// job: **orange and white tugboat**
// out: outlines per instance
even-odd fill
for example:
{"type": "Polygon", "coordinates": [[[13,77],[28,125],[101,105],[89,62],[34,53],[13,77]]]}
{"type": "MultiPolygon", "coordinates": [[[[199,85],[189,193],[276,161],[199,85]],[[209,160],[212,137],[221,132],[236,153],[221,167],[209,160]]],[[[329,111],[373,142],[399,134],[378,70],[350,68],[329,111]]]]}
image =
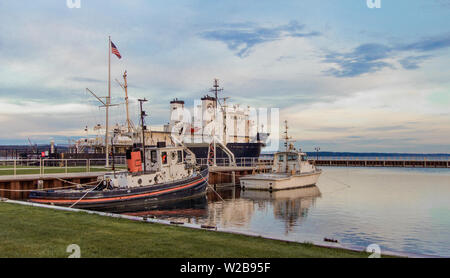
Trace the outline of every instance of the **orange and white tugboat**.
{"type": "MultiPolygon", "coordinates": [[[[183,199],[194,198],[205,194],[208,184],[208,166],[201,167],[196,164],[195,154],[183,145],[177,146],[167,146],[163,143],[152,147],[146,147],[144,143],[141,148],[127,151],[127,161],[128,167],[127,171],[115,171],[105,174],[97,186],[91,187],[83,187],[75,189],[50,190],[42,191],[37,190],[29,193],[29,201],[39,203],[66,206],[78,208],[108,211],[118,211],[128,206],[138,206],[142,205],[149,206],[183,199]]],[[[141,106],[141,114],[142,130],[145,130],[143,116],[145,116],[141,106]]],[[[142,142],[145,142],[144,133],[142,142]]]]}

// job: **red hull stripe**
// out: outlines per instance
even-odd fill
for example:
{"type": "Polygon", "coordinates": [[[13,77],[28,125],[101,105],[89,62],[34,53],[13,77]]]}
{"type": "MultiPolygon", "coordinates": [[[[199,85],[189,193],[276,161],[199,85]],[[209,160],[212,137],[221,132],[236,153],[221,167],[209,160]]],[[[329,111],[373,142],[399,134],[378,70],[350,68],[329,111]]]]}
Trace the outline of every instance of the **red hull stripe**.
{"type": "MultiPolygon", "coordinates": [[[[95,203],[104,201],[123,200],[133,199],[133,198],[149,196],[165,193],[182,189],[195,185],[207,179],[203,178],[199,180],[186,185],[168,189],[158,191],[154,192],[131,195],[119,197],[101,198],[96,199],[92,199],[80,200],[79,203],[95,203]]],[[[32,202],[45,203],[59,203],[59,204],[63,203],[67,204],[68,203],[73,203],[78,201],[78,199],[74,200],[71,199],[67,200],[63,200],[41,199],[31,199],[32,202]]]]}

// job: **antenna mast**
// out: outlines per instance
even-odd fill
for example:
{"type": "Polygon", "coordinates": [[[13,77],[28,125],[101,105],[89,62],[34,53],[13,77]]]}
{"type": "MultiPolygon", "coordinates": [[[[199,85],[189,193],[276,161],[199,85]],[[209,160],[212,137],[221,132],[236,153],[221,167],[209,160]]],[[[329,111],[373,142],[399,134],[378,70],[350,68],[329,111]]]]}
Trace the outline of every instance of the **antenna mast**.
{"type": "Polygon", "coordinates": [[[124,84],[125,96],[126,108],[127,120],[128,132],[131,132],[131,127],[129,115],[128,101],[127,84],[127,73],[126,69],[123,76],[124,80],[124,84]]]}
{"type": "Polygon", "coordinates": [[[122,85],[116,78],[116,81],[122,88],[125,92],[125,98],[126,112],[127,122],[128,132],[131,133],[133,128],[134,128],[133,124],[130,119],[129,114],[129,105],[127,89],[127,72],[126,69],[123,75],[124,81],[124,85],[122,85]]]}
{"type": "Polygon", "coordinates": [[[146,170],[146,163],[145,159],[146,155],[145,150],[145,132],[146,128],[145,124],[144,117],[147,116],[145,112],[142,109],[143,102],[147,102],[148,101],[144,98],[145,99],[138,99],[138,100],[140,104],[140,113],[141,121],[142,139],[142,149],[143,153],[142,157],[143,165],[143,170],[144,174],[146,170]]]}
{"type": "MultiPolygon", "coordinates": [[[[223,88],[219,88],[219,80],[216,78],[215,77],[213,88],[210,89],[210,92],[213,92],[215,96],[214,97],[215,101],[214,106],[214,124],[217,124],[216,123],[217,115],[218,100],[219,102],[218,96],[218,92],[223,91],[223,88]]],[[[213,133],[213,149],[214,161],[214,165],[216,165],[216,144],[215,129],[215,125],[214,126],[213,133]]]]}
{"type": "Polygon", "coordinates": [[[214,81],[213,89],[212,87],[210,90],[210,92],[213,92],[215,96],[215,100],[216,102],[215,106],[217,106],[214,108],[217,108],[218,98],[218,93],[221,91],[223,91],[223,88],[219,88],[219,79],[215,78],[214,81]]]}
{"type": "Polygon", "coordinates": [[[288,160],[289,142],[291,138],[291,137],[288,136],[288,124],[287,120],[284,121],[285,125],[285,129],[284,134],[285,134],[283,138],[285,141],[286,160],[285,165],[286,163],[286,172],[288,172],[288,160]]]}

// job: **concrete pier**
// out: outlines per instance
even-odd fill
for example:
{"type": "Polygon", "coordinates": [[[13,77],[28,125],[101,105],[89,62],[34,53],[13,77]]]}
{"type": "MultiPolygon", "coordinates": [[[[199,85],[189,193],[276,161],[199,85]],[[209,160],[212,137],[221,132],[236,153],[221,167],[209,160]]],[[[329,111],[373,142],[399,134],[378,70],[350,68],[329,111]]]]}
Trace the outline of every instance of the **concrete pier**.
{"type": "Polygon", "coordinates": [[[440,161],[418,160],[364,160],[342,159],[337,160],[331,159],[320,159],[316,160],[314,159],[309,161],[317,166],[326,166],[349,167],[392,167],[415,168],[450,168],[450,161],[440,161]]]}

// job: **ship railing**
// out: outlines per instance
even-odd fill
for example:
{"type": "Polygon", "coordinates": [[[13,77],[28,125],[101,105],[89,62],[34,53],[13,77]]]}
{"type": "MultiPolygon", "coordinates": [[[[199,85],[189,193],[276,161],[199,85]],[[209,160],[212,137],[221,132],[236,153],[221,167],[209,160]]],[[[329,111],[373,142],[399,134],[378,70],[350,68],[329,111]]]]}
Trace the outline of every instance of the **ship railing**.
{"type": "MultiPolygon", "coordinates": [[[[235,157],[236,167],[250,167],[267,166],[271,166],[272,162],[267,160],[263,160],[257,157],[235,157]]],[[[203,166],[209,165],[210,166],[214,166],[214,161],[213,159],[203,158],[197,158],[197,164],[203,166]]],[[[230,159],[228,158],[216,158],[215,162],[215,166],[229,166],[230,164],[230,159]]]]}
{"type": "Polygon", "coordinates": [[[53,159],[49,158],[33,159],[8,159],[0,160],[0,176],[13,175],[11,176],[26,175],[38,175],[68,173],[104,172],[111,171],[113,166],[117,170],[127,169],[126,157],[122,156],[119,156],[109,159],[109,167],[106,167],[106,159],[53,159]]]}

